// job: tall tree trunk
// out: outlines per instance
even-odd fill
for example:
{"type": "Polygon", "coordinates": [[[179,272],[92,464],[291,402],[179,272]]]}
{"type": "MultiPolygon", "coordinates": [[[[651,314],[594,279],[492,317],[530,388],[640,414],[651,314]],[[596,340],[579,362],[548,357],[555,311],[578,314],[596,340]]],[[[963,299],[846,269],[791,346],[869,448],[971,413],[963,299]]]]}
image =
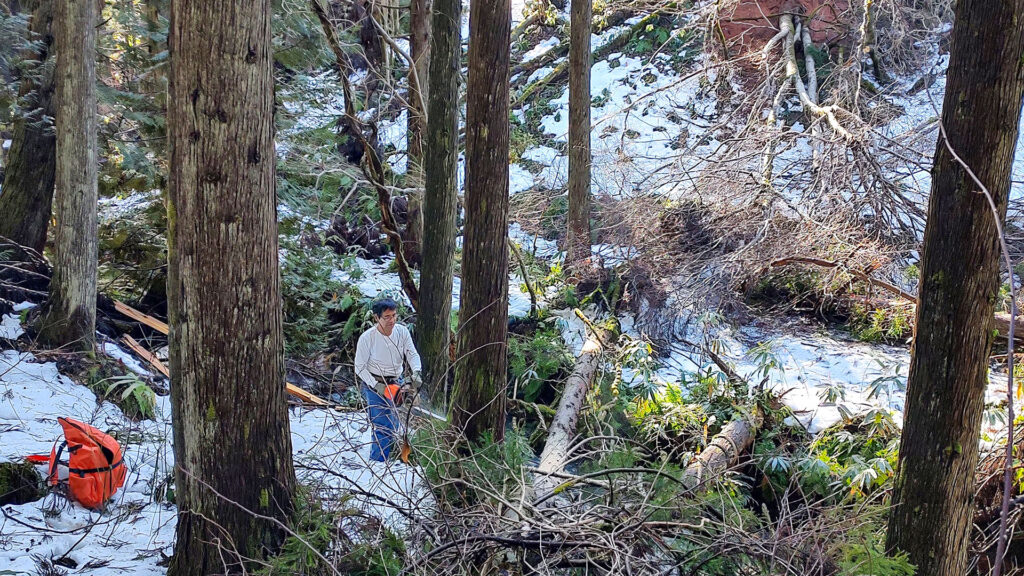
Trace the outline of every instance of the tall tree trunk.
{"type": "Polygon", "coordinates": [[[167,12],[167,0],[146,0],[144,6],[144,18],[149,36],[146,40],[150,62],[142,88],[161,104],[165,104],[166,76],[166,68],[153,59],[166,49],[166,43],[158,41],[155,37],[161,30],[160,18],[161,12],[167,12]]]}
{"type": "Polygon", "coordinates": [[[282,318],[276,211],[271,24],[271,0],[228,0],[216,2],[171,1],[169,108],[170,169],[168,206],[170,359],[178,515],[176,550],[168,572],[171,576],[241,573],[251,559],[258,559],[279,547],[284,535],[275,523],[254,517],[252,512],[286,522],[292,510],[295,479],[285,397],[282,318]]]}
{"type": "MultiPolygon", "coordinates": [[[[423,137],[427,130],[427,111],[422,107],[429,94],[429,63],[431,48],[430,40],[431,30],[431,0],[410,0],[410,53],[413,63],[410,67],[409,78],[407,165],[407,182],[410,189],[423,187],[424,173],[423,137]]],[[[407,260],[417,263],[422,262],[421,247],[424,226],[422,207],[424,199],[420,191],[411,193],[409,200],[408,222],[405,237],[407,260]]],[[[460,70],[457,64],[455,71],[460,70]]]]}
{"type": "Polygon", "coordinates": [[[591,252],[590,231],[591,144],[590,140],[591,106],[590,84],[591,66],[591,0],[572,0],[570,10],[569,93],[569,149],[568,153],[569,169],[567,233],[567,264],[572,265],[588,260],[591,252]]]}
{"type": "Polygon", "coordinates": [[[19,93],[27,101],[29,113],[18,118],[14,123],[12,143],[0,193],[0,235],[41,252],[45,246],[47,227],[51,214],[55,182],[56,138],[52,121],[54,114],[54,76],[52,67],[46,65],[53,41],[51,26],[53,18],[53,0],[39,0],[33,9],[29,28],[30,38],[38,40],[40,49],[24,55],[24,59],[36,61],[39,82],[32,81],[31,77],[23,77],[19,93]]]}
{"type": "Polygon", "coordinates": [[[449,363],[451,295],[452,291],[457,209],[458,105],[461,50],[461,0],[433,0],[433,17],[429,65],[430,85],[428,100],[427,144],[424,154],[425,182],[423,217],[424,226],[420,292],[416,328],[419,351],[423,359],[424,380],[435,406],[448,406],[449,395],[447,389],[449,363]]]}
{"type": "Polygon", "coordinates": [[[55,0],[56,90],[56,171],[55,178],[56,200],[55,258],[49,296],[36,323],[40,340],[53,346],[69,346],[90,352],[94,347],[97,286],[97,112],[95,56],[96,3],[71,0],[55,0]]]}
{"type": "MultiPolygon", "coordinates": [[[[974,494],[973,474],[978,462],[978,443],[992,337],[992,316],[999,285],[999,247],[996,224],[988,201],[939,137],[932,174],[932,187],[921,262],[921,276],[916,336],[911,355],[904,423],[887,543],[889,548],[906,551],[918,574],[933,576],[959,576],[965,573],[974,494]]],[[[942,120],[951,147],[991,192],[1001,220],[1006,214],[1011,171],[1024,91],[1024,31],[1019,24],[1024,15],[1024,0],[991,3],[980,0],[961,0],[956,4],[942,120]]]]}
{"type": "Polygon", "coordinates": [[[507,240],[509,193],[509,76],[511,16],[510,0],[472,0],[470,12],[469,64],[467,94],[465,220],[458,358],[451,413],[453,424],[471,440],[479,439],[485,431],[492,431],[494,441],[503,441],[506,400],[506,351],[508,280],[508,253],[507,240]]]}

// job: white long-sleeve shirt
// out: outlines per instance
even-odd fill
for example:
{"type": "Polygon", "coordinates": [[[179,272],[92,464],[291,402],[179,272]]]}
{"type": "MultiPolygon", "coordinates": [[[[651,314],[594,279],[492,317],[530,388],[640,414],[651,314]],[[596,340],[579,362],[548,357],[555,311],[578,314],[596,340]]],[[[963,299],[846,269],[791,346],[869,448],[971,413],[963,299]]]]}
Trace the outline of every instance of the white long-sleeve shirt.
{"type": "Polygon", "coordinates": [[[410,331],[404,325],[396,324],[390,336],[382,334],[376,325],[365,331],[358,339],[354,361],[356,376],[370,388],[375,388],[376,380],[373,376],[396,377],[403,373],[403,359],[408,360],[411,369],[415,372],[421,370],[421,359],[413,343],[410,331]]]}

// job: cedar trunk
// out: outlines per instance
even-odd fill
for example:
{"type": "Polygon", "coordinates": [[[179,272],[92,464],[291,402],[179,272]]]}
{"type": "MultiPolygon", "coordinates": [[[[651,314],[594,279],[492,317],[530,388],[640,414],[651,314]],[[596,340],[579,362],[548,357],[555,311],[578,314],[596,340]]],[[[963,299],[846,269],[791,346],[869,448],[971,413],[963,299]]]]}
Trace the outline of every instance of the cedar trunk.
{"type": "Polygon", "coordinates": [[[569,90],[569,151],[568,156],[569,168],[567,234],[567,263],[572,264],[579,263],[589,258],[591,252],[590,235],[591,144],[590,137],[591,111],[590,79],[591,71],[591,0],[572,0],[570,11],[569,90]]]}
{"type": "MultiPolygon", "coordinates": [[[[916,333],[909,372],[904,426],[887,540],[888,548],[906,551],[918,574],[933,576],[961,576],[965,571],[973,508],[974,472],[978,462],[978,443],[993,330],[991,321],[999,284],[999,246],[995,219],[983,193],[951,154],[940,136],[932,172],[932,187],[921,262],[921,279],[916,333]]],[[[1019,23],[1024,14],[1024,0],[997,2],[960,0],[956,5],[942,120],[950,145],[992,194],[1001,221],[1005,217],[1024,86],[1024,30],[1019,23]]]]}
{"type": "Polygon", "coordinates": [[[23,54],[24,59],[36,62],[36,74],[23,78],[18,94],[25,99],[29,113],[18,117],[14,124],[12,142],[0,194],[0,235],[42,253],[45,244],[47,228],[51,213],[55,182],[56,140],[52,119],[55,113],[53,93],[55,87],[52,67],[46,65],[53,41],[51,30],[54,9],[52,0],[41,0],[34,5],[29,31],[30,38],[39,41],[39,50],[23,54]]]}
{"type": "Polygon", "coordinates": [[[435,406],[447,406],[449,398],[447,387],[449,362],[451,295],[452,288],[456,229],[458,133],[458,102],[461,47],[461,0],[434,0],[429,73],[431,77],[428,102],[427,143],[424,153],[425,181],[423,216],[424,228],[420,291],[416,328],[418,350],[423,358],[424,380],[435,406]]]}
{"type": "Polygon", "coordinates": [[[55,255],[49,298],[44,305],[36,324],[40,340],[51,345],[64,346],[91,351],[94,345],[97,289],[97,112],[95,56],[96,3],[71,0],[55,0],[56,102],[55,255]]]}
{"type": "Polygon", "coordinates": [[[286,523],[292,511],[295,482],[285,394],[281,296],[279,280],[273,130],[273,88],[271,40],[271,0],[227,0],[215,3],[172,0],[171,15],[168,129],[170,148],[168,213],[170,361],[178,514],[176,550],[168,572],[171,576],[237,573],[252,567],[247,559],[259,559],[278,548],[284,536],[278,524],[254,517],[254,513],[286,523]]]}
{"type": "Polygon", "coordinates": [[[471,440],[479,440],[484,432],[491,431],[495,441],[503,441],[506,401],[506,350],[508,282],[508,252],[507,239],[509,194],[509,45],[511,14],[509,0],[472,0],[470,11],[470,32],[467,95],[465,218],[458,359],[451,412],[453,424],[471,440]]]}
{"type": "Polygon", "coordinates": [[[409,77],[407,167],[407,186],[418,189],[409,195],[408,223],[404,240],[407,260],[418,264],[422,261],[421,244],[423,235],[424,217],[423,213],[424,193],[417,190],[424,185],[424,164],[423,141],[427,128],[427,110],[423,110],[423,105],[427,100],[429,92],[429,63],[431,48],[430,40],[431,28],[431,0],[410,0],[410,56],[413,62],[410,67],[409,77]]]}

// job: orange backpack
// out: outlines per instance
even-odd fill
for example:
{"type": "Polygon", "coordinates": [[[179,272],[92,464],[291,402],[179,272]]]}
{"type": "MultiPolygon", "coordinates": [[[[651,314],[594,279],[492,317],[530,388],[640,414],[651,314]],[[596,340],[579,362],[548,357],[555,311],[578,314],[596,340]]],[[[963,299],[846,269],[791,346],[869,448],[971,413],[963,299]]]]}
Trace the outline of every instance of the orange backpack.
{"type": "Polygon", "coordinates": [[[71,497],[87,508],[97,509],[103,506],[124,483],[126,474],[121,448],[117,441],[107,434],[87,424],[68,418],[57,418],[64,431],[65,440],[54,446],[48,459],[44,456],[29,457],[30,461],[48,463],[47,482],[54,486],[60,485],[59,465],[68,466],[68,490],[71,497]],[[68,462],[61,462],[61,457],[66,448],[70,455],[68,462]]]}

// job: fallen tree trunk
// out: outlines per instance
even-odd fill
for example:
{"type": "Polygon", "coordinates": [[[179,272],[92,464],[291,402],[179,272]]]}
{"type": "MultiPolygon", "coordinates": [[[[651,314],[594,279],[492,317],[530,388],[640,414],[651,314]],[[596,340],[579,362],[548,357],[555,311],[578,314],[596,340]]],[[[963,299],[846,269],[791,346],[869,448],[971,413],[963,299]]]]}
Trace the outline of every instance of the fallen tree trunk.
{"type": "Polygon", "coordinates": [[[754,440],[761,418],[759,414],[742,417],[727,424],[719,433],[714,436],[708,446],[686,467],[681,480],[685,487],[698,493],[703,493],[725,472],[739,463],[740,455],[750,448],[754,440]]]}
{"type": "MultiPolygon", "coordinates": [[[[523,85],[533,72],[561,58],[567,56],[570,42],[566,39],[542,55],[513,67],[510,72],[510,78],[519,77],[510,84],[514,88],[523,85]]],[[[631,12],[622,10],[618,10],[609,15],[603,25],[596,17],[592,23],[592,30],[609,29],[620,24],[625,21],[631,12]]],[[[512,36],[512,43],[518,38],[514,29],[512,36]]]]}
{"type": "Polygon", "coordinates": [[[570,444],[575,436],[579,416],[599,365],[601,353],[605,348],[613,346],[618,337],[618,326],[606,327],[597,327],[587,320],[578,309],[574,311],[589,327],[589,335],[576,362],[573,371],[567,380],[557,409],[550,427],[547,441],[541,454],[534,485],[534,492],[537,500],[548,500],[561,482],[558,480],[568,459],[570,444]]]}

